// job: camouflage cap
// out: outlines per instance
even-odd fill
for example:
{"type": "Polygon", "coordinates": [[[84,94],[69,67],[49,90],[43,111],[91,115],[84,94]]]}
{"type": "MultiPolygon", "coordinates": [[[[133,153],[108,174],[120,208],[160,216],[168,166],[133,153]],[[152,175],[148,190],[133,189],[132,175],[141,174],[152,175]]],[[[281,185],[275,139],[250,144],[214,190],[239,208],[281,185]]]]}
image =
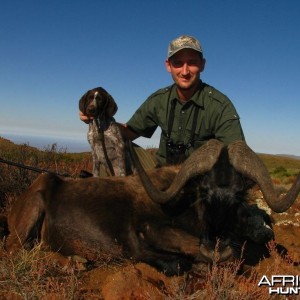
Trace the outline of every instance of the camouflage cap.
{"type": "Polygon", "coordinates": [[[187,48],[192,49],[201,53],[203,53],[202,48],[198,40],[191,36],[183,35],[173,40],[169,45],[168,49],[168,53],[167,58],[169,58],[179,51],[187,48]]]}

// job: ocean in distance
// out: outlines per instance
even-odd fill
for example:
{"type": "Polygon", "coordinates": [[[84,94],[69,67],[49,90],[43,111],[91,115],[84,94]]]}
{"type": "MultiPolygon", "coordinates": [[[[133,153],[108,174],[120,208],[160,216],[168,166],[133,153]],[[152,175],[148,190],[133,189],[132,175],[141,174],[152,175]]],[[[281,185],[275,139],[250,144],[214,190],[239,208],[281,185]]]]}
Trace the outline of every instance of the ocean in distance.
{"type": "Polygon", "coordinates": [[[27,135],[20,135],[9,133],[1,133],[0,136],[1,137],[9,140],[16,144],[26,144],[30,146],[35,147],[41,150],[44,150],[55,144],[57,145],[57,149],[63,149],[67,152],[72,153],[88,152],[92,150],[91,149],[86,138],[79,139],[62,137],[49,136],[27,135]]]}
{"type": "MultiPolygon", "coordinates": [[[[71,153],[90,152],[91,149],[86,137],[84,136],[81,138],[64,137],[58,136],[51,136],[31,135],[25,134],[27,135],[22,135],[14,133],[0,132],[0,137],[7,139],[11,141],[16,144],[27,144],[30,146],[35,147],[41,150],[48,149],[50,145],[56,144],[58,150],[63,148],[66,152],[71,153]]],[[[150,140],[146,138],[141,137],[135,140],[135,143],[146,149],[149,148],[158,148],[159,135],[155,133],[155,136],[150,140]]]]}

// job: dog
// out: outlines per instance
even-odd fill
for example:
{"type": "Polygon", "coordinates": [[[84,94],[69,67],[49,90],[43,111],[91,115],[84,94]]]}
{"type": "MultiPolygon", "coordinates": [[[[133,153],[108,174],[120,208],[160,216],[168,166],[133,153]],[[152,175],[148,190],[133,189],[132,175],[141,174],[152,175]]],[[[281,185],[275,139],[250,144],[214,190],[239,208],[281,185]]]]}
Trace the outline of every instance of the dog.
{"type": "Polygon", "coordinates": [[[91,119],[87,136],[89,144],[91,145],[93,161],[93,176],[98,177],[103,168],[103,166],[107,176],[126,176],[133,173],[132,163],[124,140],[121,134],[120,128],[113,117],[117,111],[118,107],[114,99],[106,90],[101,87],[97,87],[87,91],[79,100],[79,110],[85,115],[92,118],[91,119]]]}

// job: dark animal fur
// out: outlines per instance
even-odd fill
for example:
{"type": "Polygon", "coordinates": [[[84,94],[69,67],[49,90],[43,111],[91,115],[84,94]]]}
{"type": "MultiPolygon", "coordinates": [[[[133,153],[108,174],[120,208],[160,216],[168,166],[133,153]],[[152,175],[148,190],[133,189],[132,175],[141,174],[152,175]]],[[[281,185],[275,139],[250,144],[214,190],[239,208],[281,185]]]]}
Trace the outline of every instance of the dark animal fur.
{"type": "MultiPolygon", "coordinates": [[[[205,262],[210,263],[214,260],[216,244],[219,248],[220,262],[240,256],[242,247],[246,244],[246,251],[254,244],[256,253],[246,254],[252,258],[251,263],[255,263],[266,251],[265,245],[257,245],[245,236],[243,228],[249,216],[249,205],[247,201],[247,190],[255,184],[235,171],[228,161],[226,152],[223,152],[218,162],[211,171],[188,181],[181,192],[168,204],[156,204],[149,198],[141,184],[138,176],[77,179],[67,179],[51,174],[42,174],[14,204],[8,218],[9,235],[6,242],[6,248],[11,251],[21,246],[32,247],[32,240],[41,238],[51,249],[66,255],[78,254],[92,260],[96,259],[101,251],[107,251],[111,255],[124,255],[138,261],[143,261],[156,267],[170,275],[189,269],[194,262],[205,262]]],[[[149,173],[157,189],[165,190],[169,187],[178,171],[178,167],[166,167],[153,170],[149,173]]]]}

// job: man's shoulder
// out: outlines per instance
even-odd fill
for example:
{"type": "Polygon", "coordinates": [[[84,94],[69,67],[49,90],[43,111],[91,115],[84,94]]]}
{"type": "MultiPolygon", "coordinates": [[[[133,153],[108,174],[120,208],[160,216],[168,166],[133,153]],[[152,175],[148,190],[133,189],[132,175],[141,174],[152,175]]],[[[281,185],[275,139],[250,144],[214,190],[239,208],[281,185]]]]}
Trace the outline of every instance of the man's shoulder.
{"type": "Polygon", "coordinates": [[[210,85],[206,84],[203,85],[205,85],[203,90],[204,92],[205,97],[206,97],[215,101],[221,104],[227,103],[228,101],[230,102],[229,98],[224,94],[217,89],[210,85]]]}
{"type": "Polygon", "coordinates": [[[173,85],[169,86],[159,89],[153,93],[148,97],[148,99],[152,99],[152,98],[164,96],[169,94],[167,93],[171,92],[170,91],[172,87],[172,86],[173,85]]]}

